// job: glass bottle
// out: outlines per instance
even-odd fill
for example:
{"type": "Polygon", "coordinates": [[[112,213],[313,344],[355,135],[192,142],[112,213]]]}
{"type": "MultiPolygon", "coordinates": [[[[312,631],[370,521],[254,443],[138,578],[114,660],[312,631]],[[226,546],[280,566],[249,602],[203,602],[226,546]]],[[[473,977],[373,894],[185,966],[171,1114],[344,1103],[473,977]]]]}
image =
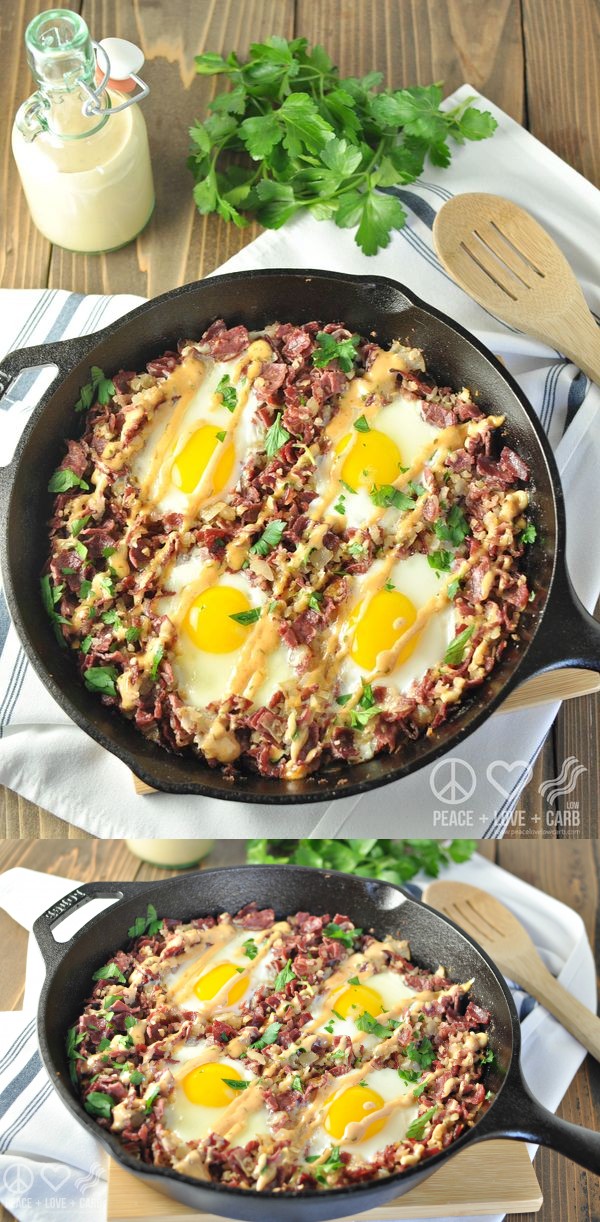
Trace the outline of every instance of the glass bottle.
{"type": "Polygon", "coordinates": [[[120,81],[111,80],[101,93],[96,88],[96,58],[87,25],[75,11],[56,9],[41,13],[30,22],[25,33],[27,59],[38,88],[20,108],[14,122],[12,137],[13,151],[33,221],[45,237],[54,244],[76,252],[98,253],[116,249],[132,241],[148,222],[154,206],[154,190],[145,121],[137,103],[130,100],[126,108],[114,113],[115,107],[123,104],[133,85],[131,79],[120,81]],[[95,103],[100,113],[90,113],[89,102],[95,89],[95,103]]]}

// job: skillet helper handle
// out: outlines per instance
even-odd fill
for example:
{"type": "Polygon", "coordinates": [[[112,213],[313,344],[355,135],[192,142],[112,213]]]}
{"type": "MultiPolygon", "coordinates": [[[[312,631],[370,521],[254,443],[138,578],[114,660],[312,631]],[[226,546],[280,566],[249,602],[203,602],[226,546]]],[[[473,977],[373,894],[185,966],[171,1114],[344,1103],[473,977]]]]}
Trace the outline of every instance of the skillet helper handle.
{"type": "Polygon", "coordinates": [[[63,955],[70,943],[71,939],[61,942],[56,942],[52,931],[59,923],[74,911],[80,908],[91,900],[99,898],[113,898],[117,901],[131,897],[137,892],[147,891],[148,883],[127,883],[106,881],[86,883],[74,888],[36,919],[33,926],[33,932],[44,959],[47,968],[54,966],[63,955]]]}
{"type": "Polygon", "coordinates": [[[565,570],[558,574],[548,607],[523,664],[523,679],[554,669],[576,667],[600,672],[600,623],[584,607],[574,589],[565,570]]]}
{"type": "Polygon", "coordinates": [[[15,350],[0,358],[0,402],[20,373],[27,369],[53,365],[57,368],[54,381],[60,376],[65,377],[72,366],[74,360],[81,360],[87,351],[97,342],[97,336],[89,335],[15,350]]]}

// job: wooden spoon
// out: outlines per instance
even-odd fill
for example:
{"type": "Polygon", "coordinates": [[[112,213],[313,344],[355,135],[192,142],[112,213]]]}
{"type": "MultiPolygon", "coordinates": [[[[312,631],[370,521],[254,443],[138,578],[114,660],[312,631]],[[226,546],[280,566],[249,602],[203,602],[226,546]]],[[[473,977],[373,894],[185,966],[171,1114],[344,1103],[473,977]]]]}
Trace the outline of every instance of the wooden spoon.
{"type": "Polygon", "coordinates": [[[544,964],[532,940],[518,919],[498,900],[481,889],[464,883],[438,880],[426,886],[423,897],[425,902],[447,916],[474,938],[487,952],[503,973],[518,983],[551,1013],[596,1059],[600,1060],[600,1019],[568,992],[551,974],[544,964]]]}
{"type": "Polygon", "coordinates": [[[465,193],[450,199],[438,212],[433,228],[434,243],[441,262],[456,282],[481,305],[499,318],[565,354],[593,381],[600,384],[600,332],[569,264],[557,245],[541,226],[523,209],[506,199],[487,193],[465,193]]]}

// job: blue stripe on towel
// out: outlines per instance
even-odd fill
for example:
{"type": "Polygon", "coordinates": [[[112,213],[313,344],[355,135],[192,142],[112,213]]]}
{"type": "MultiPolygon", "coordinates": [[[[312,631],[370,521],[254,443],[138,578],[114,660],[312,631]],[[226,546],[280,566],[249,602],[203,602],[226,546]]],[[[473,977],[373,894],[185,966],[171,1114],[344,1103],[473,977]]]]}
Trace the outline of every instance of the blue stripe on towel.
{"type": "Polygon", "coordinates": [[[33,1080],[42,1067],[39,1051],[36,1049],[31,1058],[17,1075],[10,1081],[5,1089],[0,1094],[0,1118],[5,1115],[8,1110],[16,1100],[33,1080]]]}
{"type": "Polygon", "coordinates": [[[19,1053],[26,1042],[34,1033],[35,1029],[35,1019],[32,1019],[20,1033],[0,1061],[0,1073],[3,1072],[7,1065],[11,1063],[19,1053]]]}
{"type": "Polygon", "coordinates": [[[18,1134],[40,1109],[43,1105],[48,1097],[52,1094],[54,1089],[51,1082],[49,1081],[45,1085],[13,1123],[4,1133],[0,1135],[0,1154],[4,1153],[9,1147],[18,1134]]]}

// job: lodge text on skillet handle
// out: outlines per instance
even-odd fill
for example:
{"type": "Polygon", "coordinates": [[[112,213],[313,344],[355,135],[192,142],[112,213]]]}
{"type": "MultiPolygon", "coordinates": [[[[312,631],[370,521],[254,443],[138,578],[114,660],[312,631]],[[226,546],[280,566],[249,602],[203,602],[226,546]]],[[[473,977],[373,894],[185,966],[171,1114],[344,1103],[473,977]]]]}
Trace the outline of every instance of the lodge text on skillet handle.
{"type": "Polygon", "coordinates": [[[584,607],[574,589],[565,569],[556,574],[548,607],[534,639],[524,660],[522,676],[523,680],[552,669],[574,667],[600,671],[600,623],[584,607]]]}
{"type": "Polygon", "coordinates": [[[61,942],[56,942],[52,930],[71,913],[92,900],[100,898],[113,898],[117,901],[125,898],[129,899],[138,892],[143,893],[148,887],[147,883],[105,881],[87,883],[74,888],[49,908],[34,922],[33,931],[47,967],[52,966],[63,954],[70,944],[71,939],[61,942]]]}
{"type": "Polygon", "coordinates": [[[87,351],[97,343],[97,336],[89,335],[15,350],[0,358],[0,402],[20,373],[27,369],[56,366],[55,381],[58,376],[66,376],[72,366],[74,360],[81,360],[87,351]]]}

